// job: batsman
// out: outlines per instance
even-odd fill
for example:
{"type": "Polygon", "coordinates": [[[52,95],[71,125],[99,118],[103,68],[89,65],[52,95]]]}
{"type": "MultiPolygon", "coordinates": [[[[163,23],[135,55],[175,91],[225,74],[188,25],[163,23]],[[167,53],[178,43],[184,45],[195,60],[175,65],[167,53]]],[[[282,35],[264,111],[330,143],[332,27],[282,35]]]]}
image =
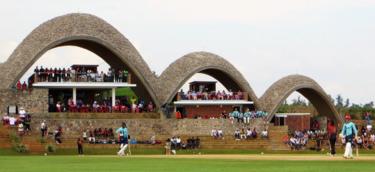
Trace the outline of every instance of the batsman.
{"type": "Polygon", "coordinates": [[[358,138],[357,137],[358,132],[356,127],[354,123],[351,120],[351,118],[349,114],[348,113],[345,117],[345,122],[343,126],[341,135],[345,138],[346,145],[345,146],[344,158],[348,159],[349,158],[353,158],[352,147],[353,142],[354,144],[354,139],[358,138]]]}
{"type": "Polygon", "coordinates": [[[123,122],[121,127],[116,130],[116,133],[118,133],[119,137],[120,150],[116,153],[120,156],[124,156],[125,155],[125,151],[128,146],[128,130],[126,125],[127,124],[123,122]]]}

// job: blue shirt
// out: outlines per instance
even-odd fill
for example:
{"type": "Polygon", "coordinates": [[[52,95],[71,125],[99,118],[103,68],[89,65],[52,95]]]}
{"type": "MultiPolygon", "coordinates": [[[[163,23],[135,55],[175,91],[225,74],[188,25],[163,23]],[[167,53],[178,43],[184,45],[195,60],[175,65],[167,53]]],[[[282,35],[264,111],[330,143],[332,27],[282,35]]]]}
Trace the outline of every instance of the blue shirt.
{"type": "Polygon", "coordinates": [[[242,115],[244,115],[244,117],[250,117],[251,116],[251,112],[246,112],[242,115]]]}
{"type": "Polygon", "coordinates": [[[345,123],[343,126],[341,134],[345,137],[351,135],[353,135],[353,133],[356,137],[358,132],[357,130],[354,123],[352,122],[348,122],[350,123],[345,123]]]}
{"type": "Polygon", "coordinates": [[[128,138],[128,132],[127,128],[120,127],[122,128],[119,128],[116,130],[117,131],[115,132],[120,134],[120,137],[122,137],[126,139],[128,138]]]}
{"type": "Polygon", "coordinates": [[[238,114],[238,118],[243,118],[243,113],[239,112],[238,114]]]}
{"type": "Polygon", "coordinates": [[[234,118],[238,118],[240,114],[239,113],[238,111],[234,111],[233,110],[232,115],[234,118]]]}

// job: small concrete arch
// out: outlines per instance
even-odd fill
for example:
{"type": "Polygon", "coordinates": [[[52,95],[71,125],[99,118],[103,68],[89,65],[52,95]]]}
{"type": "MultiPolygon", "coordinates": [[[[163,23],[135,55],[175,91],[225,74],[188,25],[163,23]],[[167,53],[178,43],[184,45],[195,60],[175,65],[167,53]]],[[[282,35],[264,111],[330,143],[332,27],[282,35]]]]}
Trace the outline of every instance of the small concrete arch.
{"type": "Polygon", "coordinates": [[[159,80],[161,88],[159,93],[158,93],[160,101],[163,104],[171,102],[173,98],[184,83],[196,73],[202,73],[211,76],[221,82],[225,87],[234,91],[240,90],[248,93],[249,99],[254,102],[254,106],[258,109],[258,101],[256,96],[252,89],[245,78],[243,76],[233,65],[223,58],[217,55],[211,53],[205,52],[194,52],[186,55],[182,57],[174,62],[160,75],[159,80]]]}
{"type": "Polygon", "coordinates": [[[290,75],[279,80],[272,85],[264,94],[259,100],[260,103],[263,109],[269,113],[268,120],[270,121],[275,113],[282,103],[286,100],[288,96],[294,92],[298,92],[308,99],[313,105],[320,114],[325,115],[338,121],[338,123],[342,123],[343,121],[342,117],[339,114],[335,108],[329,97],[316,81],[310,78],[302,75],[290,75]]]}
{"type": "Polygon", "coordinates": [[[134,91],[139,95],[153,101],[158,108],[159,102],[155,94],[154,87],[150,83],[154,82],[158,79],[151,71],[134,46],[117,30],[112,26],[103,20],[95,16],[89,14],[73,13],[54,18],[42,24],[33,30],[18,46],[11,55],[6,62],[0,65],[2,71],[4,71],[1,77],[0,89],[10,89],[35,62],[47,51],[57,47],[66,46],[77,46],[88,50],[98,55],[110,65],[114,67],[126,67],[132,75],[132,81],[138,84],[134,91]]]}

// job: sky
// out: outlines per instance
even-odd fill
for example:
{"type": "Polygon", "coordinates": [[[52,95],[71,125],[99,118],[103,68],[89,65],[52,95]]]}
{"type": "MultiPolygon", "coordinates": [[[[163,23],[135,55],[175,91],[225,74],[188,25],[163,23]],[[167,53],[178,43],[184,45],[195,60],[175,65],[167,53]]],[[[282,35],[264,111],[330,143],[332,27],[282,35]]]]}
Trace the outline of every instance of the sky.
{"type": "MultiPolygon", "coordinates": [[[[285,76],[293,74],[300,74],[308,76],[317,81],[325,90],[329,94],[335,96],[339,94],[355,103],[363,104],[374,100],[375,90],[375,82],[373,78],[375,62],[375,0],[256,0],[139,0],[135,1],[95,0],[67,0],[61,1],[35,0],[23,0],[6,1],[2,0],[0,8],[0,20],[2,24],[0,28],[0,62],[4,62],[20,42],[35,28],[42,23],[57,16],[76,12],[93,14],[105,20],[119,30],[135,46],[152,70],[159,74],[171,63],[186,54],[195,51],[206,51],[214,53],[223,57],[233,64],[246,78],[259,98],[272,83],[285,76]]],[[[105,68],[105,63],[90,52],[76,47],[64,47],[48,51],[35,65],[42,64],[49,66],[56,66],[55,60],[59,59],[59,64],[68,66],[77,63],[99,64],[105,68]]]]}

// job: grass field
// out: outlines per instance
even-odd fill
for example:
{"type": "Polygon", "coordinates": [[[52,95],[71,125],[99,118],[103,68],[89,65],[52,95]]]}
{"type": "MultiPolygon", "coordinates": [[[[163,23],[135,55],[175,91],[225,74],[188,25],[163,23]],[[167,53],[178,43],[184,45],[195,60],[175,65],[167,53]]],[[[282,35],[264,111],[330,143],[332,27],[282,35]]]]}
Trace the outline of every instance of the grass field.
{"type": "MultiPolygon", "coordinates": [[[[302,160],[305,157],[300,155],[293,155],[301,160],[291,160],[292,155],[275,155],[277,160],[265,159],[256,160],[259,155],[248,157],[244,155],[236,155],[232,158],[227,155],[217,155],[217,158],[213,157],[199,158],[199,155],[191,156],[187,155],[182,157],[176,156],[145,156],[141,157],[137,156],[126,157],[106,156],[85,156],[81,157],[75,156],[0,156],[0,172],[24,172],[28,171],[33,172],[42,172],[46,171],[61,172],[90,171],[103,171],[110,172],[114,171],[161,172],[171,171],[175,172],[179,171],[188,172],[192,171],[199,172],[212,172],[216,171],[221,172],[231,172],[244,171],[249,172],[253,171],[262,172],[314,172],[323,172],[328,171],[333,172],[337,171],[348,172],[355,171],[366,172],[375,171],[375,164],[374,157],[370,156],[371,160],[344,160],[338,157],[330,161],[322,160],[311,160],[311,158],[305,158],[310,160],[302,160]],[[239,156],[244,158],[240,160],[239,156]]],[[[306,155],[307,157],[311,156],[317,158],[326,159],[330,157],[317,155],[306,155]]]]}

